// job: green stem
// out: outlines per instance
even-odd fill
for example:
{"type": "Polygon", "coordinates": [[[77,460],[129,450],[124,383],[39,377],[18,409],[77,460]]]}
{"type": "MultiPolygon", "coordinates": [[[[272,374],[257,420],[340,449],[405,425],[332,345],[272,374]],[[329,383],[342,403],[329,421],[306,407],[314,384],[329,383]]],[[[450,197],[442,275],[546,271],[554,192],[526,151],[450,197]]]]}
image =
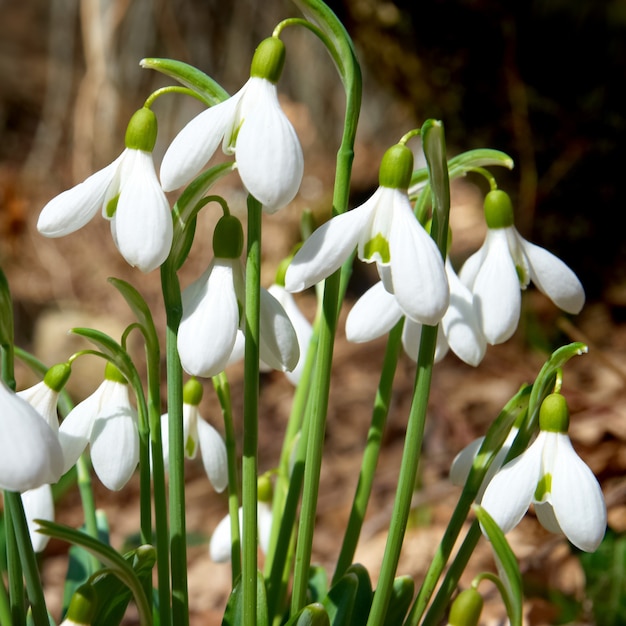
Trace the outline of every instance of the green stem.
{"type": "MultiPolygon", "coordinates": [[[[95,539],[98,539],[98,526],[97,522],[95,501],[92,486],[90,467],[86,454],[81,454],[76,464],[77,481],[84,517],[84,524],[86,533],[95,539]]],[[[90,575],[96,572],[100,566],[99,560],[93,555],[89,553],[89,558],[91,565],[90,575]]]]}
{"type": "Polygon", "coordinates": [[[3,580],[0,580],[0,626],[15,626],[12,618],[10,600],[3,580]]]}
{"type": "Polygon", "coordinates": [[[248,226],[245,297],[245,328],[243,436],[242,481],[243,520],[242,564],[243,616],[243,626],[255,626],[257,615],[257,496],[258,464],[258,415],[259,387],[260,283],[262,207],[258,200],[248,195],[248,226]]]}
{"type": "Polygon", "coordinates": [[[372,607],[367,624],[371,626],[377,626],[384,623],[410,511],[411,504],[423,442],[423,436],[429,397],[438,326],[423,326],[421,336],[413,398],[409,415],[397,491],[378,583],[374,596],[372,607]]]}
{"type": "Polygon", "coordinates": [[[9,589],[10,605],[13,626],[21,626],[25,624],[25,598],[23,582],[23,574],[13,522],[13,518],[11,510],[11,500],[6,497],[8,492],[4,492],[4,519],[6,542],[7,568],[9,589]]]}
{"type": "Polygon", "coordinates": [[[172,599],[172,622],[178,626],[188,626],[189,620],[187,574],[187,561],[185,497],[184,453],[182,404],[183,400],[182,369],[177,348],[177,335],[182,315],[182,305],[179,281],[172,263],[169,259],[161,268],[161,280],[167,320],[166,337],[168,429],[169,449],[169,490],[171,579],[172,599]]]}
{"type": "Polygon", "coordinates": [[[384,357],[379,384],[375,400],[371,423],[363,456],[361,469],[349,519],[346,529],[342,546],[333,577],[332,584],[336,583],[352,563],[355,553],[371,492],[382,442],[382,438],[388,415],[391,398],[393,381],[400,352],[403,323],[401,319],[390,332],[384,357]]]}

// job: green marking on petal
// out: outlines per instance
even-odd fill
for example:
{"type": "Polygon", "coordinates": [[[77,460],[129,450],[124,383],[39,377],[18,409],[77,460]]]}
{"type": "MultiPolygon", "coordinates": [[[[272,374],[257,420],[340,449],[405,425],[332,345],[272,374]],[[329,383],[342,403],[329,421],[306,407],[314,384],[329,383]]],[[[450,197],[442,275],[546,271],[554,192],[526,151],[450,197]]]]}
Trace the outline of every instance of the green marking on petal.
{"type": "Polygon", "coordinates": [[[196,448],[196,442],[191,438],[193,437],[188,437],[185,444],[185,453],[188,458],[192,458],[195,456],[196,448]]]}
{"type": "Polygon", "coordinates": [[[551,488],[552,474],[548,473],[542,476],[537,485],[534,496],[534,500],[538,502],[542,502],[547,495],[551,492],[551,488]]]}
{"type": "Polygon", "coordinates": [[[107,218],[112,219],[116,211],[119,198],[119,194],[114,197],[107,203],[105,212],[107,218]]]}
{"type": "Polygon", "coordinates": [[[364,247],[364,256],[366,260],[374,260],[375,255],[379,257],[379,262],[384,263],[390,263],[390,253],[388,240],[379,232],[375,237],[367,242],[364,247]]]}

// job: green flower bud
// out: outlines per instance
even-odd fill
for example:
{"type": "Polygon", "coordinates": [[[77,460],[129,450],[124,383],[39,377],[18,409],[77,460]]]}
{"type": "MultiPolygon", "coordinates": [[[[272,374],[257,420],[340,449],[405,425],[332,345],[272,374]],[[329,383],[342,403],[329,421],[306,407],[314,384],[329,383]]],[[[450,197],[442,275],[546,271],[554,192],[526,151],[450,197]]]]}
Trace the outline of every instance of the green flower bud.
{"type": "Polygon", "coordinates": [[[383,156],[379,172],[379,182],[380,186],[397,189],[407,190],[409,186],[413,170],[414,160],[411,150],[405,144],[396,144],[388,149],[383,156]]]}
{"type": "Polygon", "coordinates": [[[262,78],[276,84],[280,78],[285,60],[285,47],[282,41],[276,37],[271,37],[262,41],[257,48],[252,59],[250,76],[262,78]]]}
{"type": "Polygon", "coordinates": [[[125,138],[125,144],[128,149],[134,149],[146,152],[152,152],[156,143],[158,126],[156,116],[150,108],[143,107],[135,112],[131,118],[127,127],[125,138]]]}
{"type": "Polygon", "coordinates": [[[215,256],[221,258],[237,258],[241,256],[243,249],[243,230],[240,222],[236,217],[229,215],[224,215],[218,222],[215,229],[213,237],[213,248],[215,256]]]}
{"type": "Polygon", "coordinates": [[[463,591],[456,597],[452,605],[448,621],[449,626],[477,626],[483,606],[483,598],[475,588],[471,587],[463,591]]]}
{"type": "Polygon", "coordinates": [[[484,213],[487,225],[491,229],[496,229],[510,227],[514,225],[513,207],[509,195],[505,192],[501,190],[492,190],[486,196],[484,202],[484,213]]]}
{"type": "Polygon", "coordinates": [[[566,399],[560,394],[554,393],[547,396],[540,407],[539,420],[540,428],[542,431],[562,433],[567,433],[569,426],[569,411],[566,399]]]}
{"type": "Polygon", "coordinates": [[[105,380],[116,382],[123,384],[127,384],[127,381],[118,368],[111,362],[107,361],[105,368],[105,372],[104,376],[105,380]]]}
{"type": "Polygon", "coordinates": [[[66,619],[69,623],[84,626],[89,626],[92,622],[96,615],[97,601],[97,595],[92,585],[88,584],[83,584],[76,589],[70,601],[66,616],[66,619]]]}
{"type": "Polygon", "coordinates": [[[49,368],[45,375],[43,380],[46,385],[55,392],[59,392],[63,389],[69,378],[71,373],[71,367],[69,363],[60,363],[49,368]]]}
{"type": "Polygon", "coordinates": [[[272,501],[273,493],[273,487],[272,482],[270,478],[266,473],[258,478],[257,492],[259,501],[268,503],[272,501]]]}
{"type": "Polygon", "coordinates": [[[183,402],[188,405],[195,406],[199,405],[203,396],[203,385],[195,378],[190,378],[185,384],[183,388],[183,402]]]}

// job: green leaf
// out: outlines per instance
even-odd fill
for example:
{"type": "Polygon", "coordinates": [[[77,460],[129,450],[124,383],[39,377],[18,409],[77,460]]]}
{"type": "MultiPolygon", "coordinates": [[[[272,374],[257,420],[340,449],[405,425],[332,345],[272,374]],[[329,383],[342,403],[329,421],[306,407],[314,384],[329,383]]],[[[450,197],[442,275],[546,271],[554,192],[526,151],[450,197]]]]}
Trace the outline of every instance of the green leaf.
{"type": "Polygon", "coordinates": [[[328,581],[326,569],[318,565],[311,565],[309,569],[308,591],[310,600],[313,603],[318,603],[328,594],[328,581]]]}
{"type": "Polygon", "coordinates": [[[7,278],[0,267],[0,347],[14,345],[13,305],[7,278]]]}
{"type": "Polygon", "coordinates": [[[365,567],[361,564],[356,563],[351,565],[346,571],[347,575],[351,573],[356,575],[358,580],[358,585],[355,600],[354,608],[351,623],[354,626],[359,626],[367,623],[371,606],[373,596],[373,592],[371,580],[369,573],[365,567]]]}
{"type": "Polygon", "coordinates": [[[414,593],[415,585],[413,578],[409,576],[398,576],[394,581],[388,608],[383,626],[401,626],[411,605],[414,593]]]}
{"type": "Polygon", "coordinates": [[[352,624],[352,620],[359,583],[359,579],[356,573],[346,573],[336,584],[332,586],[327,595],[322,602],[328,614],[332,626],[347,626],[352,624]]]}
{"type": "MultiPolygon", "coordinates": [[[[243,588],[240,576],[230,596],[227,604],[222,622],[222,626],[241,626],[243,623],[243,588]]],[[[262,572],[257,571],[257,626],[269,626],[265,581],[262,572]]]]}
{"type": "Polygon", "coordinates": [[[146,58],[141,60],[140,65],[144,68],[152,69],[164,74],[176,80],[196,93],[208,106],[212,106],[226,100],[229,96],[228,92],[221,87],[216,81],[198,69],[186,63],[176,60],[157,58],[146,58]]]}
{"type": "Polygon", "coordinates": [[[330,626],[330,621],[327,613],[323,605],[319,603],[314,603],[306,606],[286,622],[285,626],[330,626]]]}
{"type": "Polygon", "coordinates": [[[609,529],[600,545],[594,553],[581,553],[579,557],[586,577],[586,588],[587,596],[592,602],[592,608],[596,623],[605,626],[620,626],[626,623],[626,534],[618,534],[609,529]]]}

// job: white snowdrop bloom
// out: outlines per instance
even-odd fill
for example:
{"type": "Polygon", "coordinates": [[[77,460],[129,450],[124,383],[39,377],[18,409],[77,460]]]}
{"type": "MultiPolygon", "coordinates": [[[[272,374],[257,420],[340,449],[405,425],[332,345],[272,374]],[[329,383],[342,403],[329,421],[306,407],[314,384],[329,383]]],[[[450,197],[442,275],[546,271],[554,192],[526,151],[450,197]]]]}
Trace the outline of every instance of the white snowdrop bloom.
{"type": "Polygon", "coordinates": [[[531,281],[560,308],[568,313],[576,314],[582,309],[585,299],[584,289],[576,276],[568,266],[550,252],[525,240],[514,227],[512,206],[509,196],[500,189],[487,193],[484,204],[488,232],[482,247],[467,259],[460,272],[460,279],[474,294],[476,310],[484,336],[491,345],[505,342],[515,331],[519,321],[521,301],[520,288],[525,289],[531,281]]]}
{"type": "Polygon", "coordinates": [[[540,410],[540,432],[536,439],[526,451],[506,465],[497,473],[486,488],[481,504],[506,534],[517,525],[533,502],[538,519],[550,532],[561,532],[579,549],[592,553],[598,547],[605,533],[607,520],[606,507],[600,485],[591,471],[575,452],[567,433],[569,417],[566,401],[560,394],[551,394],[544,401],[540,410]]]}
{"type": "MultiPolygon", "coordinates": [[[[215,428],[205,421],[199,412],[199,404],[202,398],[203,389],[200,382],[193,378],[185,384],[183,391],[183,436],[185,456],[190,459],[196,458],[199,449],[204,468],[211,483],[217,492],[222,492],[228,484],[228,470],[226,446],[221,436],[215,428]]],[[[168,417],[165,413],[161,419],[163,452],[166,469],[169,464],[169,440],[168,417]]]]}
{"type": "Polygon", "coordinates": [[[156,117],[152,111],[144,107],[135,113],[129,123],[126,135],[126,148],[119,157],[108,166],[92,175],[83,182],[53,198],[42,210],[37,225],[39,232],[46,237],[60,237],[71,233],[85,226],[101,208],[105,218],[110,219],[112,235],[117,248],[128,263],[144,272],[149,272],[160,266],[168,256],[172,244],[173,228],[171,213],[168,201],[157,179],[152,154],[157,132],[156,117]]]}
{"type": "Polygon", "coordinates": [[[300,186],[303,173],[303,157],[300,143],[293,127],[280,107],[276,86],[282,70],[285,54],[284,44],[277,38],[273,37],[262,41],[253,57],[250,79],[235,95],[201,113],[188,123],[174,139],[163,157],[160,174],[164,188],[169,191],[187,184],[205,167],[221,142],[224,154],[234,154],[241,179],[247,191],[261,203],[266,212],[273,213],[289,203],[295,196],[300,186]]]}
{"type": "Polygon", "coordinates": [[[54,521],[54,504],[51,487],[48,483],[26,491],[21,494],[25,515],[33,548],[35,552],[42,552],[48,543],[50,537],[36,531],[41,526],[33,521],[38,519],[54,521]]]}
{"type": "Polygon", "coordinates": [[[21,398],[0,379],[0,488],[8,491],[23,492],[40,486],[47,483],[56,483],[62,474],[63,466],[63,457],[57,436],[52,428],[30,404],[21,398]]]}
{"type": "Polygon", "coordinates": [[[120,490],[130,479],[139,461],[139,438],[136,412],[130,402],[127,382],[118,370],[111,363],[107,363],[104,380],[94,393],[77,405],[62,422],[59,428],[59,436],[64,458],[64,471],[70,470],[89,443],[91,460],[95,472],[103,484],[111,490],[120,490]]]}
{"type": "Polygon", "coordinates": [[[434,241],[415,217],[407,193],[414,157],[406,145],[398,144],[387,151],[382,160],[379,177],[380,185],[371,198],[362,205],[343,214],[334,217],[317,229],[304,243],[287,269],[285,280],[285,288],[291,292],[301,291],[323,280],[339,268],[356,248],[359,259],[366,262],[375,262],[386,289],[395,296],[405,315],[414,321],[431,325],[437,324],[443,316],[449,304],[449,290],[442,256],[434,241]]]}

